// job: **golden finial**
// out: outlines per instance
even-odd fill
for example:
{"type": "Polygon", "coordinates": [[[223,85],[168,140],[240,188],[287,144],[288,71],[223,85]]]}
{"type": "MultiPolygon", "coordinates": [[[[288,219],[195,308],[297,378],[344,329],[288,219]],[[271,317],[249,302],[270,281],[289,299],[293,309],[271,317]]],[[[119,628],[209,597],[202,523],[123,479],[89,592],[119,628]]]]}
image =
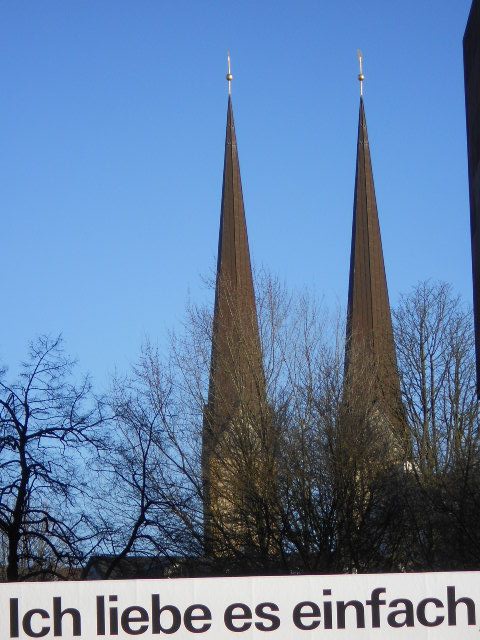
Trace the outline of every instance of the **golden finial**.
{"type": "Polygon", "coordinates": [[[228,70],[226,76],[226,78],[228,82],[228,90],[230,96],[231,94],[231,81],[233,80],[233,76],[231,72],[231,64],[230,55],[228,51],[227,56],[227,60],[228,70]]]}
{"type": "Polygon", "coordinates": [[[365,78],[364,74],[363,73],[363,56],[362,52],[358,48],[357,53],[357,54],[359,62],[359,67],[360,71],[358,77],[359,82],[360,80],[360,96],[363,96],[363,82],[365,78]]]}

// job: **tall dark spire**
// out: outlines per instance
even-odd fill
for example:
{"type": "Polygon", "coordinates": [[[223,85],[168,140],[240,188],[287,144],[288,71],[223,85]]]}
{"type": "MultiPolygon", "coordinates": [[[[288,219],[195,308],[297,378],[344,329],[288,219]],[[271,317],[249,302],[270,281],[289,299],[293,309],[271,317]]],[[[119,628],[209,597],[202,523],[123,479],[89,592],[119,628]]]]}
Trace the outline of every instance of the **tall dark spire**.
{"type": "Polygon", "coordinates": [[[375,372],[375,380],[372,385],[373,401],[379,405],[385,405],[383,410],[389,413],[400,408],[400,391],[390,309],[384,263],[367,128],[363,96],[360,100],[356,168],[350,271],[347,318],[346,379],[354,393],[360,379],[370,372],[375,372]]]}
{"type": "Polygon", "coordinates": [[[231,95],[228,102],[221,212],[218,253],[209,396],[209,405],[217,423],[228,423],[233,417],[240,402],[256,401],[260,356],[260,343],[246,223],[231,95]]]}
{"type": "MultiPolygon", "coordinates": [[[[239,482],[244,482],[246,473],[238,466],[241,456],[250,455],[249,447],[255,447],[253,434],[265,407],[265,387],[253,282],[231,95],[229,91],[219,240],[208,403],[205,409],[203,440],[203,459],[205,538],[207,552],[216,552],[226,545],[218,539],[227,532],[234,536],[239,535],[245,519],[238,508],[243,499],[239,482]]],[[[232,77],[229,70],[227,77],[230,86],[232,77]]]]}

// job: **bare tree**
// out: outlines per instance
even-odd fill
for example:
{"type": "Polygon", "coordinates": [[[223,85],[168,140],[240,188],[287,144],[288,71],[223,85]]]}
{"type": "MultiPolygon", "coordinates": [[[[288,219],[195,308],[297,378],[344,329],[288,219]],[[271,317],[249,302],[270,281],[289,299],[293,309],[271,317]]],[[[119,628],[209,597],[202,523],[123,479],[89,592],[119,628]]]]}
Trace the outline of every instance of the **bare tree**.
{"type": "MultiPolygon", "coordinates": [[[[214,523],[217,541],[222,540],[222,551],[216,559],[216,566],[230,571],[243,572],[271,572],[297,570],[319,570],[329,564],[334,550],[334,508],[328,457],[329,429],[333,428],[341,378],[338,356],[341,350],[334,339],[332,348],[325,331],[328,321],[325,313],[309,295],[290,295],[281,282],[261,272],[257,277],[256,290],[265,377],[266,405],[263,411],[251,412],[248,403],[241,406],[238,418],[217,450],[215,470],[218,504],[226,507],[224,513],[219,509],[214,523]]],[[[188,366],[185,371],[198,371],[198,365],[187,356],[188,366]]],[[[188,349],[187,354],[196,354],[199,349],[188,349]]],[[[210,338],[207,332],[205,337],[207,346],[210,338]]]]}
{"type": "Polygon", "coordinates": [[[64,577],[69,569],[79,564],[87,548],[86,541],[93,539],[93,532],[89,530],[87,512],[82,505],[87,487],[86,479],[81,472],[85,455],[90,448],[95,449],[100,445],[98,429],[102,423],[100,405],[92,399],[88,379],[84,379],[78,386],[71,382],[73,362],[64,355],[60,338],[41,337],[31,344],[28,359],[22,364],[17,382],[7,383],[5,370],[0,379],[0,531],[8,549],[6,576],[10,581],[54,575],[64,577]]]}
{"type": "Polygon", "coordinates": [[[110,558],[104,573],[105,578],[110,577],[125,558],[131,556],[157,558],[175,564],[179,557],[184,559],[198,554],[202,547],[201,522],[201,505],[198,501],[200,478],[188,448],[188,442],[179,431],[180,426],[174,402],[173,385],[168,365],[164,364],[153,347],[146,343],[139,361],[127,377],[114,379],[110,402],[113,418],[109,447],[100,461],[98,490],[97,494],[99,527],[105,534],[102,541],[102,549],[110,558]],[[105,505],[105,495],[110,497],[105,505]]]}
{"type": "MultiPolygon", "coordinates": [[[[215,538],[215,554],[205,557],[203,509],[205,487],[202,476],[202,436],[207,392],[212,330],[212,314],[204,308],[190,306],[183,330],[174,335],[168,361],[163,361],[155,351],[148,347],[130,376],[115,386],[112,403],[116,417],[115,444],[104,465],[111,478],[112,514],[103,524],[111,533],[108,550],[114,557],[110,571],[128,554],[159,555],[166,558],[195,557],[202,565],[201,571],[240,573],[288,571],[336,571],[348,567],[339,553],[339,529],[346,486],[340,491],[339,479],[348,476],[341,464],[338,433],[343,394],[344,325],[337,318],[333,319],[308,294],[292,295],[275,279],[261,273],[256,288],[265,377],[266,399],[265,410],[253,412],[248,400],[238,408],[234,424],[217,443],[211,472],[219,508],[210,513],[209,527],[215,538]]],[[[358,427],[349,447],[360,458],[358,427]]],[[[371,540],[371,529],[361,528],[365,541],[371,540]]],[[[357,492],[358,483],[349,488],[357,492]]]]}
{"type": "Polygon", "coordinates": [[[227,436],[215,443],[214,479],[218,509],[211,512],[209,525],[215,533],[216,551],[207,558],[204,547],[204,484],[202,474],[202,434],[207,396],[213,321],[208,308],[191,306],[182,330],[173,336],[169,357],[163,360],[153,348],[147,348],[129,378],[116,384],[111,403],[116,416],[115,443],[104,465],[111,479],[112,511],[103,510],[110,552],[115,558],[111,567],[130,554],[162,556],[176,563],[179,558],[194,560],[193,572],[233,573],[383,571],[434,568],[473,567],[478,560],[479,491],[478,406],[475,397],[471,318],[445,285],[422,284],[402,300],[395,314],[398,357],[405,411],[397,406],[398,414],[382,411],[371,399],[380,375],[366,358],[356,375],[362,386],[350,395],[344,380],[344,326],[338,315],[332,319],[309,295],[292,295],[276,280],[261,273],[256,286],[266,392],[265,411],[252,413],[248,402],[238,408],[237,416],[227,436]]]}
{"type": "Polygon", "coordinates": [[[413,444],[413,456],[407,498],[411,530],[417,536],[411,546],[410,565],[425,568],[463,568],[477,566],[480,559],[479,547],[480,502],[478,498],[480,486],[479,408],[475,390],[475,366],[473,328],[471,311],[464,308],[459,298],[453,295],[451,287],[444,283],[423,282],[402,298],[395,314],[395,328],[403,397],[413,444]]]}
{"type": "Polygon", "coordinates": [[[475,396],[472,369],[472,350],[473,330],[470,311],[463,309],[459,298],[452,295],[451,287],[444,283],[433,284],[425,282],[417,286],[410,295],[402,298],[395,314],[396,339],[403,389],[403,396],[412,433],[417,465],[422,471],[437,472],[447,469],[462,455],[476,437],[477,402],[475,396]]]}
{"type": "Polygon", "coordinates": [[[105,466],[112,475],[112,496],[122,493],[114,503],[129,505],[128,511],[115,506],[116,513],[123,514],[117,522],[115,542],[111,539],[111,552],[122,557],[129,553],[160,554],[165,557],[187,556],[202,559],[203,570],[232,573],[267,572],[300,568],[318,570],[331,563],[335,545],[335,516],[331,478],[329,439],[335,428],[335,414],[341,393],[342,346],[338,343],[330,347],[324,334],[327,319],[306,296],[292,298],[275,279],[262,275],[257,291],[267,396],[264,410],[254,412],[247,401],[238,408],[234,424],[217,444],[211,472],[215,480],[216,503],[223,507],[211,512],[209,525],[215,536],[215,553],[209,558],[204,555],[204,484],[202,474],[202,434],[205,412],[212,333],[212,316],[205,308],[190,307],[183,331],[174,335],[169,360],[164,362],[153,349],[147,349],[131,376],[115,389],[114,398],[118,440],[115,452],[105,466]]]}

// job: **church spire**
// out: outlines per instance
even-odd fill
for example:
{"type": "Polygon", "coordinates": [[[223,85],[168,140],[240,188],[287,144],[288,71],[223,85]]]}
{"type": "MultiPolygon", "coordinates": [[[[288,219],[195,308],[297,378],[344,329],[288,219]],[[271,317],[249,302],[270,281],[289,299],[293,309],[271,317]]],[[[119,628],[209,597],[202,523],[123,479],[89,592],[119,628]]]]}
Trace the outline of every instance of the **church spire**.
{"type": "Polygon", "coordinates": [[[209,405],[223,422],[231,419],[241,396],[244,401],[246,395],[254,395],[258,384],[257,376],[260,356],[260,343],[246,222],[230,84],[233,78],[230,69],[230,57],[228,57],[228,71],[227,78],[229,86],[221,210],[217,266],[209,397],[209,405]]]}
{"type": "Polygon", "coordinates": [[[208,402],[204,413],[203,454],[205,545],[208,553],[220,547],[216,530],[221,529],[223,536],[227,530],[225,519],[229,520],[231,529],[237,536],[241,526],[231,524],[236,515],[237,504],[230,494],[226,495],[239,479],[235,471],[243,436],[252,439],[252,433],[265,407],[265,385],[246,222],[231,93],[232,76],[229,57],[227,77],[229,87],[218,254],[208,402]]]}
{"type": "Polygon", "coordinates": [[[373,401],[378,405],[385,405],[382,411],[398,413],[400,405],[400,390],[390,309],[372,167],[371,160],[363,95],[363,83],[364,79],[361,54],[359,51],[360,71],[359,78],[361,89],[359,114],[355,186],[347,317],[346,382],[354,393],[360,378],[364,378],[366,372],[375,371],[376,380],[372,382],[373,401]]]}

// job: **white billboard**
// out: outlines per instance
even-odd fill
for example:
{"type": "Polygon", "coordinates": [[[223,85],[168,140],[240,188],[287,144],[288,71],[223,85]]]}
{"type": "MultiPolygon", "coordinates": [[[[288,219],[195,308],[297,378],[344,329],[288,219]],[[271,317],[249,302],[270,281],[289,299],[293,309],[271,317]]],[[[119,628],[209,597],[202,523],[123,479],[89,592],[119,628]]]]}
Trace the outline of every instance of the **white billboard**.
{"type": "Polygon", "coordinates": [[[270,639],[274,640],[371,639],[479,638],[480,625],[480,572],[453,572],[449,573],[338,575],[269,577],[98,581],[80,582],[12,583],[0,584],[0,639],[61,638],[65,640],[122,640],[134,637],[159,639],[167,636],[175,640],[202,638],[206,640],[270,639]]]}

